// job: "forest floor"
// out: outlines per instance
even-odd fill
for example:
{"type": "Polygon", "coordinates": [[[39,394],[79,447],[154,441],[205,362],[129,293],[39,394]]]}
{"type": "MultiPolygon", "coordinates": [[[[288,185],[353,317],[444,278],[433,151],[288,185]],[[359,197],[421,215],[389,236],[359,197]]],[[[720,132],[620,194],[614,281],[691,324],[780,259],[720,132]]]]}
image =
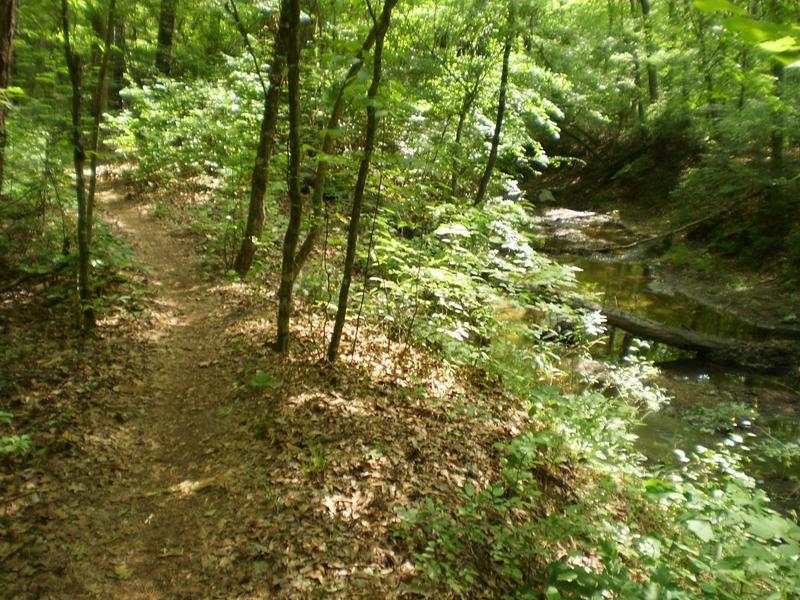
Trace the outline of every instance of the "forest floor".
{"type": "Polygon", "coordinates": [[[24,292],[0,298],[0,329],[18,353],[3,355],[3,391],[17,427],[33,433],[31,454],[0,463],[0,583],[3,598],[115,598],[414,597],[414,555],[398,535],[398,508],[414,507],[426,497],[447,501],[467,480],[482,488],[497,470],[499,451],[492,446],[524,426],[525,413],[474,373],[456,372],[411,348],[362,329],[358,351],[332,370],[317,365],[322,327],[311,310],[298,306],[292,354],[284,360],[265,345],[274,338],[274,286],[213,281],[204,275],[194,241],[151,214],[151,207],[110,186],[100,196],[100,214],[135,252],[137,289],[146,289],[145,310],[126,312],[121,299],[102,316],[96,337],[81,343],[52,313],[24,292]]]}

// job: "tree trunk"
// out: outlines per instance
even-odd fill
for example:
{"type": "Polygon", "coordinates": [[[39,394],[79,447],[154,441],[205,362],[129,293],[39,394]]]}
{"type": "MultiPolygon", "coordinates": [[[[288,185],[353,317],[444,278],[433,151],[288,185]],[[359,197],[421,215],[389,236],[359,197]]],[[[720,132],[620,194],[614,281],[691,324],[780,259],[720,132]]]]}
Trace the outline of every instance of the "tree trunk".
{"type": "MultiPolygon", "coordinates": [[[[370,50],[375,42],[378,23],[375,23],[369,32],[344,78],[337,93],[325,130],[321,151],[319,155],[311,201],[312,213],[312,222],[308,233],[295,259],[295,269],[294,278],[298,276],[310,255],[321,231],[323,197],[327,176],[330,157],[333,150],[334,139],[344,107],[345,93],[353,82],[363,66],[366,55],[370,50]]],[[[398,0],[385,0],[379,23],[385,19],[388,21],[392,9],[397,4],[398,0]]]]}
{"type": "Polygon", "coordinates": [[[732,365],[763,371],[784,371],[796,366],[800,352],[800,346],[795,342],[774,340],[754,342],[736,339],[725,338],[662,324],[625,311],[592,303],[580,303],[576,304],[603,313],[609,325],[626,331],[635,336],[663,343],[676,348],[697,352],[699,356],[716,363],[732,365]]]}
{"type": "Polygon", "coordinates": [[[71,100],[71,138],[72,142],[78,217],[77,230],[79,253],[78,286],[81,307],[80,329],[85,332],[94,328],[95,322],[90,286],[90,250],[88,234],[86,191],[84,178],[85,152],[81,130],[81,107],[82,103],[81,86],[81,74],[82,68],[79,57],[75,54],[70,41],[68,6],[68,0],[62,0],[61,15],[64,49],[70,80],[72,93],[71,100]]]}
{"type": "MultiPolygon", "coordinates": [[[[466,90],[462,102],[459,113],[459,118],[454,141],[455,146],[454,153],[459,153],[461,148],[461,144],[465,123],[478,92],[480,84],[480,78],[478,77],[471,88],[466,90]]],[[[451,174],[450,189],[452,198],[457,195],[458,187],[458,173],[460,166],[458,163],[458,157],[454,157],[453,169],[451,174]]]]}
{"type": "Polygon", "coordinates": [[[289,129],[289,177],[288,188],[290,204],[290,215],[283,245],[281,280],[278,293],[278,309],[276,349],[282,353],[287,354],[290,336],[289,329],[292,301],[292,291],[294,280],[294,261],[302,217],[302,201],[300,189],[299,175],[301,158],[300,142],[299,103],[300,19],[299,0],[288,0],[289,10],[289,26],[287,56],[288,79],[289,129]]]}
{"type": "Polygon", "coordinates": [[[358,238],[358,230],[368,172],[372,155],[377,127],[377,109],[375,102],[381,78],[383,44],[390,22],[392,4],[388,9],[384,4],[384,9],[376,26],[375,44],[372,79],[368,92],[367,121],[363,156],[360,165],[353,200],[351,216],[348,231],[348,236],[344,267],[334,327],[327,353],[327,363],[332,364],[336,360],[346,315],[350,283],[351,283],[358,238]]]}
{"type": "Polygon", "coordinates": [[[247,221],[242,242],[233,267],[241,277],[245,276],[252,266],[257,244],[263,233],[265,214],[264,203],[270,176],[270,166],[280,102],[280,94],[283,83],[286,60],[286,50],[289,33],[289,0],[283,0],[281,6],[280,21],[274,44],[273,59],[269,76],[269,86],[264,99],[264,110],[261,123],[258,146],[251,179],[251,186],[247,221]]]}
{"type": "Polygon", "coordinates": [[[120,92],[125,86],[125,81],[126,63],[125,59],[126,35],[126,26],[124,22],[119,22],[115,24],[114,33],[114,39],[113,43],[114,51],[112,57],[111,70],[109,86],[109,105],[116,108],[121,107],[122,103],[120,92]]]}
{"type": "Polygon", "coordinates": [[[736,366],[759,371],[772,372],[787,372],[795,368],[800,360],[800,344],[797,333],[773,328],[763,328],[765,335],[774,335],[783,339],[769,339],[762,341],[751,341],[717,336],[679,327],[670,326],[640,316],[630,312],[569,296],[564,296],[542,286],[523,286],[519,289],[541,293],[543,297],[554,297],[561,303],[567,304],[575,308],[599,312],[604,315],[609,326],[626,332],[622,355],[627,352],[626,347],[630,345],[629,338],[636,337],[663,343],[672,347],[694,352],[700,357],[715,363],[736,366]]]}
{"type": "MultiPolygon", "coordinates": [[[[772,177],[777,178],[781,177],[783,173],[784,141],[784,132],[783,121],[780,106],[775,111],[773,127],[770,138],[771,153],[770,168],[772,177]]],[[[773,59],[772,70],[772,74],[775,80],[774,87],[774,92],[779,104],[781,100],[784,74],[784,65],[773,59]]]]}
{"type": "Polygon", "coordinates": [[[481,178],[476,196],[473,205],[478,206],[483,202],[491,179],[497,158],[500,139],[506,104],[506,100],[509,72],[510,55],[514,37],[515,11],[514,0],[510,0],[508,7],[507,28],[503,56],[503,61],[497,113],[494,132],[492,140],[490,152],[483,175],[481,178]]]}
{"type": "Polygon", "coordinates": [[[106,89],[106,82],[110,55],[114,32],[114,25],[116,5],[116,0],[109,0],[109,4],[105,32],[104,46],[98,72],[92,108],[93,116],[89,153],[90,163],[90,175],[88,191],[86,202],[86,220],[87,240],[91,247],[93,228],[93,218],[97,177],[97,169],[100,138],[100,128],[107,98],[106,89]]]}
{"type": "Polygon", "coordinates": [[[160,72],[167,76],[171,75],[172,63],[173,40],[178,0],[161,0],[155,66],[160,72]]]}
{"type": "Polygon", "coordinates": [[[656,67],[650,59],[654,51],[650,18],[650,0],[640,0],[642,15],[644,26],[645,41],[648,58],[646,66],[648,78],[648,89],[650,102],[653,103],[657,101],[659,96],[658,75],[656,67]]]}
{"type": "MultiPolygon", "coordinates": [[[[16,0],[0,0],[0,94],[4,95],[9,85],[11,68],[13,43],[16,21],[16,0]]],[[[7,139],[6,118],[7,114],[6,103],[8,99],[3,97],[0,103],[0,194],[2,194],[4,179],[5,151],[7,139]]]]}

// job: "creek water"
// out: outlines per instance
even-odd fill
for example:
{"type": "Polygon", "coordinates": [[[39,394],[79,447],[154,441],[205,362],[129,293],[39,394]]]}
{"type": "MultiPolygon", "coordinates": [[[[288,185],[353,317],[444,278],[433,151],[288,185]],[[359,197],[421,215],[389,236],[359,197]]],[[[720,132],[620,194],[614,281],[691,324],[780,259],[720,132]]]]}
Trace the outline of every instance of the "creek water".
{"type": "MultiPolygon", "coordinates": [[[[623,332],[611,331],[606,344],[597,344],[600,359],[619,361],[633,351],[653,361],[659,367],[660,375],[653,381],[671,397],[670,403],[659,411],[646,416],[639,432],[639,449],[653,462],[675,462],[675,449],[689,450],[698,445],[712,447],[732,435],[739,435],[748,449],[748,470],[762,485],[779,508],[800,510],[800,469],[796,453],[794,461],[786,460],[787,453],[800,451],[800,382],[790,377],[767,376],[720,366],[694,358],[690,353],[660,344],[638,344],[623,332]]],[[[583,250],[612,245],[624,245],[636,239],[613,215],[552,209],[541,214],[540,222],[546,237],[546,248],[558,250],[557,261],[579,268],[576,277],[584,289],[598,293],[601,304],[617,307],[664,324],[736,339],[759,340],[765,338],[758,326],[678,292],[649,265],[646,258],[631,256],[620,259],[596,258],[569,254],[570,248],[583,250]]]]}

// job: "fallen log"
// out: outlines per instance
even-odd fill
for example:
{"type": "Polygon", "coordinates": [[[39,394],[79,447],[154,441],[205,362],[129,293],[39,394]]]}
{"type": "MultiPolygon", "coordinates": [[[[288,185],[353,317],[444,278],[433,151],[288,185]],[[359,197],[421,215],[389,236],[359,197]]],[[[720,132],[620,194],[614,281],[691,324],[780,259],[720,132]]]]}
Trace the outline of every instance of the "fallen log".
{"type": "Polygon", "coordinates": [[[729,210],[724,210],[704,217],[660,234],[637,240],[630,243],[603,247],[591,249],[592,253],[605,253],[623,250],[628,250],[638,246],[670,238],[677,234],[685,232],[708,221],[719,218],[729,212],[729,210]]]}
{"type": "Polygon", "coordinates": [[[575,308],[599,312],[604,315],[609,326],[620,329],[636,337],[666,344],[672,347],[697,353],[699,357],[718,364],[771,373],[787,373],[800,369],[800,341],[785,339],[769,339],[762,341],[743,340],[702,333],[660,323],[640,316],[633,313],[557,292],[544,286],[509,286],[509,282],[504,282],[507,288],[536,293],[575,308]]]}
{"type": "Polygon", "coordinates": [[[624,311],[590,302],[568,299],[569,303],[574,306],[599,312],[605,316],[608,325],[621,329],[637,337],[663,343],[676,348],[694,352],[700,357],[715,363],[762,371],[785,372],[795,369],[800,365],[800,342],[785,340],[754,341],[726,338],[667,325],[624,311]]]}

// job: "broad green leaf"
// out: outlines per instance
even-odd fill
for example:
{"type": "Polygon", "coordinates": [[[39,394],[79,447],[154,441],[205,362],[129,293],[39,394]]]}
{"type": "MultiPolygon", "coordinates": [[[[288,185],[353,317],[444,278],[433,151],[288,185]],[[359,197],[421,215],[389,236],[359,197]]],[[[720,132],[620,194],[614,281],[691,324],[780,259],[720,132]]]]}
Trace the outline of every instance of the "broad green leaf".
{"type": "Polygon", "coordinates": [[[791,529],[791,523],[784,519],[778,516],[752,515],[746,515],[745,520],[748,524],[749,531],[755,535],[764,539],[772,539],[780,537],[786,533],[791,529]]]}
{"type": "Polygon", "coordinates": [[[559,600],[563,597],[555,586],[549,586],[545,593],[546,600],[559,600]]]}
{"type": "Polygon", "coordinates": [[[771,53],[782,53],[790,51],[794,51],[800,49],[800,44],[797,39],[787,36],[776,40],[767,41],[759,44],[759,47],[771,53]]]}
{"type": "Polygon", "coordinates": [[[754,44],[759,44],[767,41],[774,40],[787,36],[792,37],[792,29],[786,26],[763,22],[749,17],[739,16],[735,16],[725,19],[724,24],[726,29],[739,33],[744,41],[754,44]]]}
{"type": "Polygon", "coordinates": [[[444,224],[438,227],[434,233],[435,235],[443,237],[452,236],[456,236],[467,237],[471,235],[470,231],[463,225],[459,223],[451,223],[449,224],[444,224]]]}
{"type": "Polygon", "coordinates": [[[704,542],[711,542],[714,538],[714,533],[712,527],[707,521],[695,519],[686,521],[686,527],[704,542]]]}
{"type": "Polygon", "coordinates": [[[266,387],[270,387],[276,384],[274,377],[271,374],[258,370],[249,381],[249,386],[254,389],[258,389],[266,387]]]}
{"type": "Polygon", "coordinates": [[[725,11],[737,14],[744,14],[745,10],[742,8],[737,6],[728,0],[694,0],[694,7],[699,10],[706,12],[716,12],[725,11]]]}

